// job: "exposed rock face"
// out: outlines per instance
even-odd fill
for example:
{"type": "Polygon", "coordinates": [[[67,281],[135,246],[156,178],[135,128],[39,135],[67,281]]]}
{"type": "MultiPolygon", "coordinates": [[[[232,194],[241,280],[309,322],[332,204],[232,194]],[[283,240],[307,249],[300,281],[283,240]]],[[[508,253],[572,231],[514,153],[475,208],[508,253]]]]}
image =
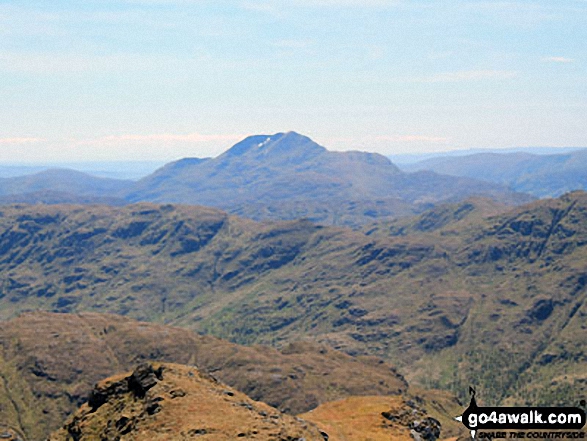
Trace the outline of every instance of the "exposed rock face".
{"type": "Polygon", "coordinates": [[[66,422],[64,426],[49,437],[48,441],[85,441],[96,440],[111,441],[126,440],[141,441],[206,439],[225,440],[246,439],[284,441],[324,441],[328,435],[321,433],[315,426],[300,419],[282,413],[266,404],[257,402],[221,383],[211,376],[203,373],[194,367],[172,364],[151,364],[145,363],[137,367],[132,374],[119,375],[98,383],[92,392],[88,401],[66,422]]]}
{"type": "Polygon", "coordinates": [[[415,441],[434,441],[440,437],[441,427],[441,423],[436,419],[427,415],[425,411],[412,400],[407,400],[402,407],[398,409],[382,412],[382,416],[388,420],[399,423],[409,428],[411,434],[415,441]]]}
{"type": "Polygon", "coordinates": [[[410,424],[411,431],[412,435],[416,441],[424,440],[427,441],[434,441],[439,438],[440,434],[441,426],[438,420],[431,417],[427,417],[422,420],[416,420],[410,424]]]}

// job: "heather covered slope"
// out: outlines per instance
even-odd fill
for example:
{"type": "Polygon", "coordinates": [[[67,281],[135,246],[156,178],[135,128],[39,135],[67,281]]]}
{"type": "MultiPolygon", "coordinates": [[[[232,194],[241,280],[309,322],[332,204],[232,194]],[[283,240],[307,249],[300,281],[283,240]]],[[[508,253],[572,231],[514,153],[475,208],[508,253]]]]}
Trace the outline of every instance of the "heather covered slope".
{"type": "Polygon", "coordinates": [[[198,335],[187,330],[149,323],[139,322],[119,316],[87,313],[79,315],[43,313],[33,313],[0,324],[0,420],[27,436],[29,440],[41,439],[51,431],[57,429],[62,421],[86,400],[94,384],[104,378],[132,368],[144,361],[162,361],[194,365],[253,398],[267,403],[291,414],[305,412],[325,402],[355,395],[394,395],[406,392],[407,385],[391,366],[373,357],[354,358],[331,349],[308,343],[292,344],[280,351],[262,346],[244,347],[211,337],[198,335]]]}
{"type": "Polygon", "coordinates": [[[370,236],[340,228],[320,227],[306,221],[261,223],[235,218],[215,209],[143,204],[119,208],[91,207],[15,207],[3,209],[0,225],[1,310],[4,318],[29,309],[114,312],[148,320],[165,322],[227,338],[240,343],[267,343],[279,346],[308,336],[353,354],[376,354],[404,368],[409,380],[465,393],[469,383],[488,389],[483,393],[489,403],[513,396],[537,404],[559,402],[585,390],[585,270],[587,234],[587,195],[579,191],[557,199],[540,201],[488,218],[474,214],[462,217],[462,206],[447,207],[424,217],[441,219],[422,230],[422,216],[402,223],[403,233],[398,236],[389,228],[374,229],[370,236]]]}

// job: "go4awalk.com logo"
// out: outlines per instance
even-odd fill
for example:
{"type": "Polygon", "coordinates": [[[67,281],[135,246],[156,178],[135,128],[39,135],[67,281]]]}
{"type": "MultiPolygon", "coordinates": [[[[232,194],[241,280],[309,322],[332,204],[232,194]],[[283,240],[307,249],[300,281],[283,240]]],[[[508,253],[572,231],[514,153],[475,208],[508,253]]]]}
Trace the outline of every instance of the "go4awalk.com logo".
{"type": "MultiPolygon", "coordinates": [[[[462,423],[471,431],[471,435],[474,439],[478,431],[483,438],[494,438],[571,439],[585,439],[585,432],[581,431],[586,421],[586,415],[584,410],[578,407],[478,407],[475,398],[475,390],[470,387],[471,400],[469,405],[462,415],[454,418],[462,423]]],[[[585,401],[581,400],[580,406],[585,407],[585,401]]]]}

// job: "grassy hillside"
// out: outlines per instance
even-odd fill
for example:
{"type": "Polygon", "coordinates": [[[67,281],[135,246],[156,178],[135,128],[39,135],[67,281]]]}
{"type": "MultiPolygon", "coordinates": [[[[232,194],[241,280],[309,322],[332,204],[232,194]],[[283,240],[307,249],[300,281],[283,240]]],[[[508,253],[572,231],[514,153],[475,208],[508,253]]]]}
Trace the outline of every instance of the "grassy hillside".
{"type": "Polygon", "coordinates": [[[15,207],[3,209],[0,219],[0,311],[5,319],[30,309],[113,312],[147,320],[169,323],[248,344],[265,343],[279,346],[308,337],[352,354],[380,355],[398,365],[410,380],[431,387],[449,388],[464,396],[469,384],[475,384],[488,404],[507,399],[549,404],[561,403],[585,392],[585,270],[587,234],[587,195],[579,191],[557,199],[540,201],[493,217],[463,217],[460,204],[423,215],[403,224],[402,236],[387,227],[372,230],[370,235],[337,228],[320,227],[306,221],[259,223],[236,218],[214,209],[181,206],[141,204],[118,208],[92,207],[15,207]],[[443,219],[423,229],[421,219],[443,219]]]}

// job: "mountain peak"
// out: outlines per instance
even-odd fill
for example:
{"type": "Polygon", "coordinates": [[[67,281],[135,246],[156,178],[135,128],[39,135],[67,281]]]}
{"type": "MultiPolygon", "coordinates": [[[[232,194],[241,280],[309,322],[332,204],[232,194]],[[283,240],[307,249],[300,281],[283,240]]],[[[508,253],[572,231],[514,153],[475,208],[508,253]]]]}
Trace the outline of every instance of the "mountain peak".
{"type": "Polygon", "coordinates": [[[308,158],[327,152],[327,150],[313,141],[308,137],[304,136],[292,131],[284,133],[282,132],[271,135],[258,135],[250,136],[235,145],[218,158],[233,158],[238,156],[254,158],[273,159],[282,159],[288,162],[300,162],[308,158]]]}

